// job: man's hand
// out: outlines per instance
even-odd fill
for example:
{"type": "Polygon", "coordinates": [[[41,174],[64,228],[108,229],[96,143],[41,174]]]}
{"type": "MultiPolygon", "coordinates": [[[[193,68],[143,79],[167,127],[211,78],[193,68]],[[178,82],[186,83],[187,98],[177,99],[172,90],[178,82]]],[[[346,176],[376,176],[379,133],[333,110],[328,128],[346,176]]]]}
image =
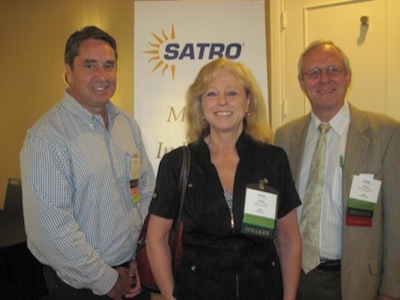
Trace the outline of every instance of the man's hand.
{"type": "Polygon", "coordinates": [[[134,283],[129,290],[128,293],[126,293],[124,297],[127,298],[132,298],[140,294],[141,292],[141,284],[139,275],[137,267],[137,263],[136,260],[132,260],[129,266],[129,270],[128,271],[129,275],[132,279],[134,282],[134,283]]]}
{"type": "MultiPolygon", "coordinates": [[[[130,265],[129,269],[125,267],[119,267],[115,269],[118,273],[118,278],[116,282],[113,287],[107,295],[114,300],[121,300],[122,297],[131,298],[139,294],[141,291],[140,283],[138,287],[136,283],[137,268],[131,267],[133,262],[130,265]]],[[[134,264],[136,267],[136,262],[134,264]]]]}

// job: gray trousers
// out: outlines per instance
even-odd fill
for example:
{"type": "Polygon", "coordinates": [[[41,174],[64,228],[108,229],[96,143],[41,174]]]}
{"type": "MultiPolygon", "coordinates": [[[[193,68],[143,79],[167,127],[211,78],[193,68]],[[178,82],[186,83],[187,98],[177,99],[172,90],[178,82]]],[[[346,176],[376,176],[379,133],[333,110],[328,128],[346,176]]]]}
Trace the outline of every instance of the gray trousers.
{"type": "Polygon", "coordinates": [[[302,270],[301,272],[299,288],[297,296],[297,300],[341,300],[341,277],[340,270],[336,271],[323,271],[315,269],[306,274],[302,270]]]}

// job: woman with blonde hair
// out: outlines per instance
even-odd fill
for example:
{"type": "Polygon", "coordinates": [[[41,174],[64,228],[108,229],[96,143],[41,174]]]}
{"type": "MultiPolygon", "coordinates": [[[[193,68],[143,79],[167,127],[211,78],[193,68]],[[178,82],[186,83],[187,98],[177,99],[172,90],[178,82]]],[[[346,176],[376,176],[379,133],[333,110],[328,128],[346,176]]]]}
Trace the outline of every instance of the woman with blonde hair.
{"type": "Polygon", "coordinates": [[[201,100],[202,94],[212,80],[223,70],[228,70],[240,80],[250,101],[247,113],[245,117],[245,126],[244,131],[252,137],[255,141],[270,143],[272,136],[272,132],[268,124],[264,99],[261,91],[251,71],[243,64],[224,59],[218,59],[202,68],[196,79],[187,91],[186,98],[186,110],[187,138],[188,142],[193,142],[197,141],[202,131],[210,126],[210,125],[204,117],[202,109],[201,100]]]}
{"type": "Polygon", "coordinates": [[[295,299],[300,271],[301,251],[301,242],[294,208],[301,204],[294,186],[286,154],[282,149],[269,144],[271,138],[263,96],[254,77],[245,65],[225,59],[217,59],[204,66],[187,92],[186,103],[187,138],[191,155],[191,163],[182,218],[184,224],[183,245],[183,257],[177,273],[172,273],[168,236],[179,206],[178,185],[180,169],[182,162],[182,149],[176,149],[166,154],[160,163],[154,196],[149,209],[151,215],[148,230],[148,253],[153,273],[164,299],[247,299],[295,299]],[[279,259],[274,242],[275,236],[280,254],[279,259]]]}

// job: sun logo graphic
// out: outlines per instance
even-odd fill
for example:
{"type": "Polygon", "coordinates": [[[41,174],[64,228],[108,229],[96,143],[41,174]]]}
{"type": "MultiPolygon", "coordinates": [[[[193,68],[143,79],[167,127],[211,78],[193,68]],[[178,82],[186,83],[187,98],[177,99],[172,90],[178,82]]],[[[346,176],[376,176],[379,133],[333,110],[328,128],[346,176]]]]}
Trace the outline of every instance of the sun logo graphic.
{"type": "Polygon", "coordinates": [[[175,72],[176,68],[175,64],[170,64],[164,61],[160,51],[163,45],[170,40],[175,40],[175,32],[174,25],[172,25],[170,35],[168,36],[163,29],[162,32],[162,37],[159,36],[153,33],[151,33],[155,39],[155,42],[148,42],[148,44],[154,49],[145,51],[143,52],[151,55],[147,62],[149,63],[156,60],[156,64],[151,71],[152,73],[160,68],[163,76],[164,76],[168,69],[170,69],[172,80],[176,79],[175,78],[175,72]]]}

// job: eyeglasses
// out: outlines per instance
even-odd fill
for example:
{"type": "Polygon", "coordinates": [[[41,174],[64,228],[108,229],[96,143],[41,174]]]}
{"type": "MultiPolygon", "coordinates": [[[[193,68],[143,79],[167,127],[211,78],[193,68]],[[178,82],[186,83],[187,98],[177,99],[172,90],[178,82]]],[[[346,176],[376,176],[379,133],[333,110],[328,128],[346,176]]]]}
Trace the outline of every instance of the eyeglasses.
{"type": "Polygon", "coordinates": [[[319,79],[322,75],[324,70],[328,76],[332,77],[336,77],[342,74],[345,68],[332,65],[331,65],[324,69],[318,68],[314,68],[303,73],[302,72],[302,76],[306,75],[305,76],[311,79],[319,79]]]}

